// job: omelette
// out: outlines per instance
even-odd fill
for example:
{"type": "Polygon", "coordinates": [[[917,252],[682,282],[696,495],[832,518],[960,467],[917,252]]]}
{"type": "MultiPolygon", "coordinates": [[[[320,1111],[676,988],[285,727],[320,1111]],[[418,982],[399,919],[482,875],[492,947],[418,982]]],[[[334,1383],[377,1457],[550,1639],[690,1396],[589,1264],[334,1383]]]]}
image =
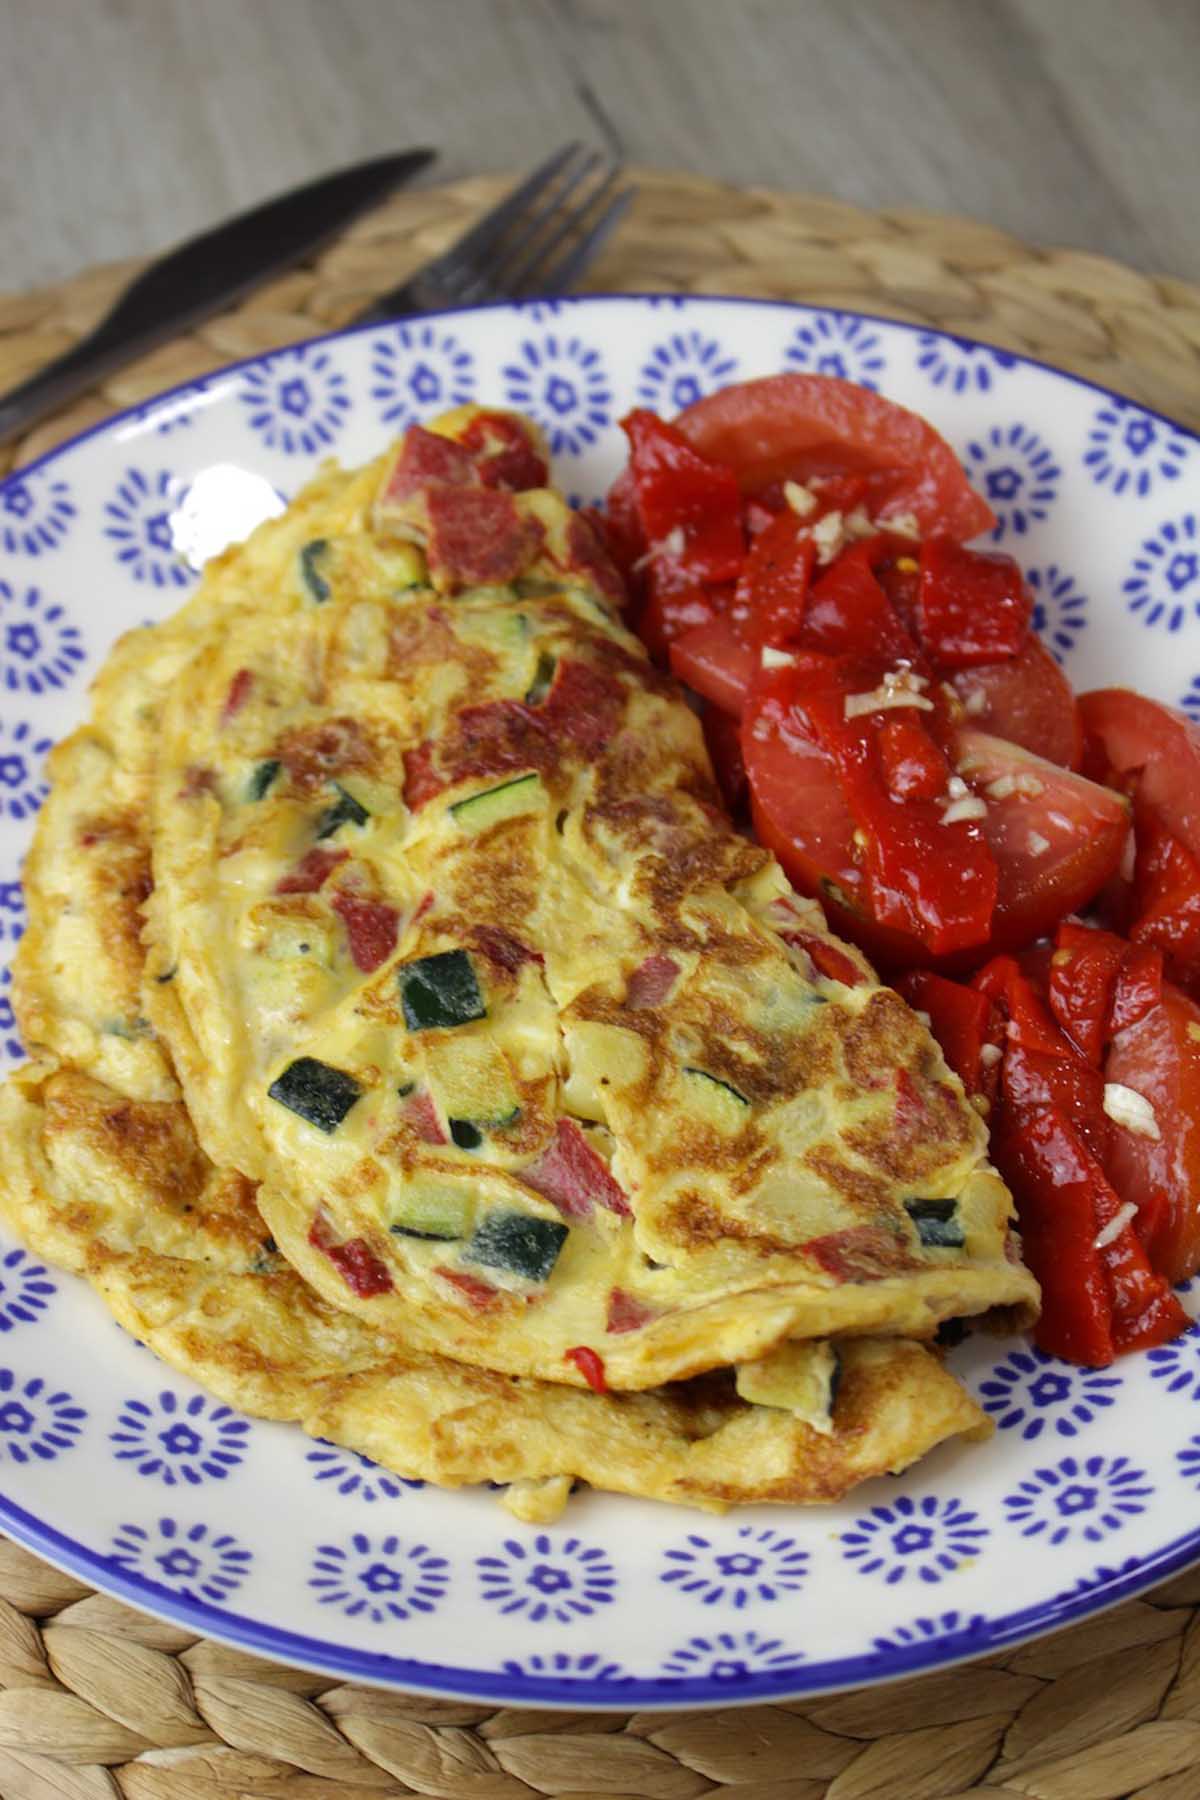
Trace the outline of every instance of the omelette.
{"type": "Polygon", "coordinates": [[[861,1480],[904,1467],[946,1438],[985,1436],[990,1427],[981,1410],[924,1345],[894,1340],[789,1346],[753,1365],[651,1393],[601,1396],[564,1385],[504,1376],[427,1353],[350,1315],[314,1293],[286,1263],[257,1210],[253,1183],[237,1170],[215,1168],[200,1149],[163,1046],[142,1014],[141,914],[150,886],[145,802],[162,693],[189,650],[189,621],[132,634],[115,652],[98,683],[96,719],[54,752],[51,787],[25,870],[30,922],[18,956],[16,993],[22,1028],[41,1056],[0,1090],[0,1216],[39,1256],[87,1278],[121,1324],[174,1367],[249,1414],[296,1422],[315,1436],[341,1443],[403,1476],[454,1486],[487,1480],[504,1485],[503,1502],[520,1518],[545,1522],[559,1513],[574,1483],[717,1509],[742,1501],[816,1502],[834,1499],[861,1480]]]}
{"type": "Polygon", "coordinates": [[[420,428],[365,470],[325,472],[277,519],[210,565],[198,597],[175,625],[151,787],[147,972],[130,1041],[109,1062],[134,1061],[146,1032],[162,1038],[206,1157],[251,1179],[271,1239],[317,1295],[413,1350],[553,1383],[635,1391],[757,1361],[798,1340],[870,1336],[928,1338],[951,1316],[1033,1312],[1038,1288],[1020,1260],[1009,1193],[987,1162],[986,1130],[923,1024],[789,887],[769,854],[737,833],[720,811],[696,716],[619,620],[620,584],[591,528],[550,486],[537,434],[515,416],[467,408],[420,428]]]}

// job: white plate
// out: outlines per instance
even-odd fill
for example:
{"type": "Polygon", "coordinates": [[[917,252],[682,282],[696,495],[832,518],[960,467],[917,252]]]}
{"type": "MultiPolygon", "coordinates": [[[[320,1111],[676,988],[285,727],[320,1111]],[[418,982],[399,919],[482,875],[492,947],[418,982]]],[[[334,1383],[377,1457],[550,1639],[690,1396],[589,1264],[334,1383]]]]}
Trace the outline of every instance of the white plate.
{"type": "MultiPolygon", "coordinates": [[[[245,1648],[361,1680],[502,1701],[637,1707],[777,1697],[913,1672],[1006,1644],[1090,1613],[1200,1556],[1200,1332],[1101,1372],[1069,1367],[1012,1340],[969,1343],[952,1358],[1000,1425],[989,1446],[941,1450],[904,1478],[870,1484],[839,1507],[741,1510],[723,1519],[591,1493],[573,1498],[564,1522],[543,1532],[514,1524],[486,1490],[449,1494],[404,1482],[293,1429],[241,1418],[132,1343],[82,1283],[41,1268],[24,1250],[0,1243],[0,1525],[18,1540],[111,1593],[245,1648]]],[[[1116,680],[1200,712],[1200,444],[1180,428],[1068,375],[970,342],[846,313],[731,300],[590,299],[468,312],[327,338],[244,363],[103,425],[0,485],[0,949],[6,958],[22,927],[18,866],[42,797],[44,751],[84,714],[88,680],[121,630],[174,609],[194,588],[197,562],[283,504],[326,456],[365,460],[410,421],[472,397],[529,410],[549,432],[558,482],[585,501],[602,494],[622,455],[616,419],[638,402],[668,412],[736,378],[799,367],[848,375],[922,411],[947,435],[1000,517],[994,538],[1024,562],[1038,595],[1039,625],[1078,687],[1116,680]]],[[[0,1054],[18,1059],[5,970],[0,976],[0,1054]]]]}

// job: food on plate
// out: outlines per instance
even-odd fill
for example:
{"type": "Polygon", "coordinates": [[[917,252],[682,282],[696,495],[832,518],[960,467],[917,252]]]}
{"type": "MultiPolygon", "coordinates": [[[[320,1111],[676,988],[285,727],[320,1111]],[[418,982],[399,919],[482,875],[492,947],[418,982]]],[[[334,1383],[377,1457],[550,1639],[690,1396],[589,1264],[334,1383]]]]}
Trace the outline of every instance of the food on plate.
{"type": "Polygon", "coordinates": [[[349,1446],[402,1475],[455,1485],[486,1480],[505,1484],[503,1502],[523,1519],[556,1517],[573,1482],[712,1508],[749,1500],[826,1502],[869,1476],[900,1469],[949,1436],[986,1434],[987,1419],[933,1351],[915,1342],[881,1339],[786,1346],[782,1356],[662,1390],[617,1398],[468,1367],[378,1332],[317,1296],[285,1262],[256,1208],[254,1184],[237,1170],[216,1168],[202,1154],[162,1046],[141,1015],[141,913],[150,880],[146,801],[162,696],[188,639],[167,625],[125,641],[100,679],[97,721],[59,746],[26,875],[29,913],[17,988],[24,1030],[55,1050],[0,1091],[0,1216],[38,1255],[87,1277],[121,1324],[176,1368],[253,1415],[296,1421],[311,1433],[349,1446]]]}
{"type": "Polygon", "coordinates": [[[1009,1194],[986,1162],[986,1132],[920,1021],[789,887],[770,855],[734,830],[720,808],[696,717],[617,617],[614,575],[588,525],[547,485],[537,442],[503,417],[511,488],[491,485],[493,416],[469,408],[408,432],[394,451],[358,475],[328,475],[208,573],[205,604],[225,608],[168,688],[154,758],[146,1014],[170,1052],[205,1153],[260,1182],[258,1206],[285,1256],[323,1297],[418,1346],[488,1367],[611,1390],[645,1388],[761,1356],[788,1338],[864,1333],[930,1336],[942,1319],[1035,1304],[1036,1288],[1009,1242],[1009,1194]]]}
{"type": "Polygon", "coordinates": [[[643,410],[624,420],[631,456],[608,497],[605,533],[634,590],[634,619],[648,647],[703,699],[705,739],[729,805],[741,809],[799,889],[819,898],[831,922],[892,974],[899,992],[925,1017],[990,1130],[991,1155],[1016,1196],[1026,1258],[1043,1287],[1037,1340],[1045,1349],[1095,1365],[1177,1336],[1191,1322],[1170,1288],[1200,1267],[1200,726],[1152,700],[1118,688],[1077,697],[1032,628],[1032,596],[1016,562],[962,543],[990,521],[943,442],[900,406],[839,381],[789,374],[725,390],[666,422],[643,410]]]}
{"type": "Polygon", "coordinates": [[[87,1278],[122,1325],[176,1368],[251,1415],[298,1422],[311,1434],[348,1446],[403,1476],[454,1486],[488,1480],[506,1484],[505,1503],[520,1517],[542,1521],[558,1516],[575,1479],[599,1488],[715,1509],[747,1501],[828,1502],[867,1477],[900,1470],[947,1437],[988,1435],[986,1416],[930,1349],[912,1341],[876,1339],[801,1346],[806,1369],[789,1369],[759,1404],[742,1396],[731,1372],[652,1392],[609,1398],[561,1384],[505,1377],[413,1349],[325,1302],[292,1271],[271,1243],[245,1177],[206,1162],[180,1102],[133,1100],[74,1070],[29,1069],[0,1094],[4,1150],[0,1171],[0,1208],[7,1223],[40,1255],[87,1278]]]}

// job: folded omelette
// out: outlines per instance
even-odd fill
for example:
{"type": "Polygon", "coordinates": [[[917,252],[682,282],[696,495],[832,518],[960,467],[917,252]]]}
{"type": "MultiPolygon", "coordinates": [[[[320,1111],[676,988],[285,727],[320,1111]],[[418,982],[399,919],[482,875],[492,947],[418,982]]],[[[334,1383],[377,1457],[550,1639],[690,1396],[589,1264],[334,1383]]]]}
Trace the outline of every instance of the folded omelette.
{"type": "Polygon", "coordinates": [[[323,474],[282,516],[209,565],[198,597],[148,655],[173,663],[153,752],[148,975],[138,1015],[105,1066],[136,1064],[149,1029],[167,1045],[204,1153],[258,1183],[257,1206],[285,1258],[324,1299],[416,1350],[551,1382],[638,1390],[761,1358],[790,1341],[832,1335],[930,1337],[944,1318],[1036,1305],[1037,1289],[1014,1244],[1010,1195],[986,1161],[986,1130],[922,1023],[789,887],[770,855],[738,834],[719,810],[696,716],[618,619],[619,585],[588,525],[551,488],[532,428],[470,407],[420,429],[366,470],[323,474]]]}
{"type": "Polygon", "coordinates": [[[834,1499],[864,1478],[900,1470],[948,1437],[986,1435],[989,1422],[926,1346],[892,1339],[789,1347],[753,1366],[650,1393],[601,1396],[567,1386],[465,1366],[377,1330],[316,1295],[287,1264],[256,1209],[254,1185],[237,1170],[216,1168],[201,1152],[162,1045],[142,1014],[141,914],[151,883],[145,800],[162,692],[188,652],[184,636],[169,625],[135,634],[118,648],[97,685],[97,719],[53,753],[52,784],[26,868],[29,926],[19,952],[15,993],[23,1030],[42,1056],[0,1090],[0,1216],[40,1256],[88,1278],[122,1325],[177,1368],[249,1414],[299,1422],[310,1433],[348,1446],[400,1474],[453,1486],[485,1480],[505,1484],[504,1501],[520,1517],[545,1521],[557,1515],[575,1479],[600,1488],[714,1508],[753,1500],[807,1503],[834,1499]]]}

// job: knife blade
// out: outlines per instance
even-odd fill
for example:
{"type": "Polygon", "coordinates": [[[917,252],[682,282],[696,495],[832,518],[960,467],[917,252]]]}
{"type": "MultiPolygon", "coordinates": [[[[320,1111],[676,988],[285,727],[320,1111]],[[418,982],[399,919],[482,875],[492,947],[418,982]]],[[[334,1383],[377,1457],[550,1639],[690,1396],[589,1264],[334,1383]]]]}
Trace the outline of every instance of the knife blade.
{"type": "Polygon", "coordinates": [[[36,422],[117,369],[230,304],[312,252],[434,160],[435,150],[418,148],[369,160],[323,177],[260,204],[191,239],[154,261],[123,293],[97,327],[76,346],[0,398],[0,443],[36,422]]]}

